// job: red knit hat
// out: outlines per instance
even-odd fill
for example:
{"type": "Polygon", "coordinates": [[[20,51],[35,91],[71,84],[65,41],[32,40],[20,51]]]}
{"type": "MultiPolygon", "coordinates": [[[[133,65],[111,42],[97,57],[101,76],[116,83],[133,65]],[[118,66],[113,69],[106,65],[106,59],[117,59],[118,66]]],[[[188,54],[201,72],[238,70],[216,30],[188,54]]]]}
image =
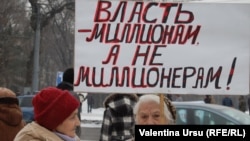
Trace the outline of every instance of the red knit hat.
{"type": "Polygon", "coordinates": [[[34,111],[35,121],[39,124],[50,130],[54,129],[66,119],[72,112],[78,108],[80,104],[78,100],[74,97],[71,95],[69,91],[65,90],[64,91],[54,87],[49,87],[44,89],[43,89],[33,98],[32,102],[34,107],[34,111]]]}

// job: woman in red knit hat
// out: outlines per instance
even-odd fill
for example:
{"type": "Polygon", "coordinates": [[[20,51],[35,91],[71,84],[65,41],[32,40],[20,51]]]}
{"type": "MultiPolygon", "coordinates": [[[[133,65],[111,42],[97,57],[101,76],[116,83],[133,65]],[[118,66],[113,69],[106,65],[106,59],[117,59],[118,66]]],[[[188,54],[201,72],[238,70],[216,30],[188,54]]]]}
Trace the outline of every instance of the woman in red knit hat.
{"type": "Polygon", "coordinates": [[[18,133],[14,140],[15,141],[37,140],[38,141],[80,141],[79,137],[76,134],[76,127],[80,125],[80,121],[77,115],[79,105],[80,105],[79,101],[71,95],[69,91],[65,90],[61,90],[57,88],[53,87],[50,87],[43,89],[33,98],[32,102],[34,109],[35,121],[28,124],[18,133]]]}

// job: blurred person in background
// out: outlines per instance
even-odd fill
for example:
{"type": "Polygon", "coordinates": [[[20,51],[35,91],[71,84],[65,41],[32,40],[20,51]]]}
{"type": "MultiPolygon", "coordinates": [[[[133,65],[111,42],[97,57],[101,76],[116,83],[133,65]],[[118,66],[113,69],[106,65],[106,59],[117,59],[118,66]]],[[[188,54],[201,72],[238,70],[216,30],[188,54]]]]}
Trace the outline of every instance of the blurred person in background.
{"type": "Polygon", "coordinates": [[[57,88],[53,87],[48,87],[43,89],[33,98],[32,103],[34,107],[34,111],[35,121],[28,124],[16,135],[14,141],[29,141],[33,140],[40,141],[80,141],[80,138],[76,134],[76,128],[80,125],[80,121],[77,115],[78,111],[78,108],[80,104],[78,100],[73,97],[68,90],[61,90],[57,88]]]}
{"type": "Polygon", "coordinates": [[[160,96],[155,94],[146,94],[141,96],[140,95],[139,99],[134,108],[135,121],[137,125],[158,125],[165,124],[163,125],[171,124],[175,124],[176,116],[176,109],[169,99],[166,97],[164,97],[164,112],[163,114],[161,113],[160,96]]]}
{"type": "Polygon", "coordinates": [[[22,112],[20,108],[18,103],[19,103],[15,93],[11,90],[7,88],[1,87],[0,88],[0,140],[3,141],[13,141],[17,133],[24,127],[25,123],[22,118],[22,112]]]}
{"type": "Polygon", "coordinates": [[[177,94],[176,97],[175,101],[179,101],[179,102],[183,101],[183,99],[181,95],[179,94],[177,94]]]}
{"type": "Polygon", "coordinates": [[[225,96],[222,100],[222,105],[230,107],[233,107],[233,102],[231,98],[227,95],[225,95],[225,96]]]}
{"type": "Polygon", "coordinates": [[[238,103],[238,107],[240,111],[245,112],[247,108],[247,106],[244,96],[240,95],[242,96],[239,96],[238,103]]]}
{"type": "Polygon", "coordinates": [[[87,112],[90,113],[92,112],[92,108],[94,104],[94,99],[92,95],[92,93],[88,93],[84,100],[88,99],[87,100],[87,112]]]}
{"type": "Polygon", "coordinates": [[[134,136],[134,128],[135,122],[133,112],[133,107],[137,101],[138,99],[137,95],[135,94],[111,94],[104,99],[104,104],[105,110],[103,116],[103,120],[101,128],[100,140],[98,141],[124,141],[133,140],[134,136]]]}
{"type": "Polygon", "coordinates": [[[211,100],[210,95],[205,95],[204,102],[207,103],[211,103],[211,100]]]}
{"type": "Polygon", "coordinates": [[[211,95],[205,95],[204,102],[207,103],[211,104],[215,104],[215,100],[213,96],[211,95]]]}

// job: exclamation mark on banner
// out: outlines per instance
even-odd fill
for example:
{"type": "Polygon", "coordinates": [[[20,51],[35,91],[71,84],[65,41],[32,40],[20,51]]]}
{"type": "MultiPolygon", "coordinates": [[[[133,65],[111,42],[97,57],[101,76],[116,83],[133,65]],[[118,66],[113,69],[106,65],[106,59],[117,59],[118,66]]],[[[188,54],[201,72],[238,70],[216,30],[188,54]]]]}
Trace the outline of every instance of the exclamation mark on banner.
{"type": "Polygon", "coordinates": [[[235,57],[232,63],[231,69],[229,75],[227,83],[227,90],[231,89],[230,88],[229,85],[231,82],[234,72],[236,61],[237,58],[235,57]]]}

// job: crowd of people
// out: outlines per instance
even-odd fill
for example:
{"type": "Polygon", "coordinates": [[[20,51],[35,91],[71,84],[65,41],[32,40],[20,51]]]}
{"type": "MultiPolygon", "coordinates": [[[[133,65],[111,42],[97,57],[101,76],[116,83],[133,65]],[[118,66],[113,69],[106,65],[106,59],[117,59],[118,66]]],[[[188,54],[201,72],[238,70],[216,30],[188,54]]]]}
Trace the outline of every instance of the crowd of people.
{"type": "MultiPolygon", "coordinates": [[[[22,113],[18,104],[18,100],[13,92],[6,88],[0,88],[0,128],[1,130],[0,135],[4,141],[21,141],[26,140],[55,141],[81,141],[77,133],[77,129],[80,125],[80,120],[78,115],[80,104],[79,100],[67,89],[63,89],[56,87],[48,87],[43,89],[33,98],[32,103],[34,107],[34,112],[35,120],[27,124],[22,119],[22,113]]],[[[103,117],[103,121],[101,129],[100,141],[122,140],[130,141],[134,141],[134,124],[175,124],[176,116],[175,109],[170,100],[166,97],[164,97],[164,111],[162,115],[160,110],[161,108],[159,95],[151,94],[143,95],[139,97],[135,94],[111,94],[104,100],[104,105],[105,109],[103,117]]]]}
{"type": "MultiPolygon", "coordinates": [[[[34,107],[34,113],[35,119],[33,122],[26,124],[22,119],[22,115],[15,93],[6,88],[0,88],[0,127],[1,131],[7,131],[5,132],[0,132],[0,137],[5,137],[2,141],[18,141],[29,140],[68,141],[81,141],[77,133],[77,129],[80,125],[80,121],[78,114],[80,103],[78,99],[74,97],[70,91],[65,89],[65,90],[55,87],[48,87],[43,89],[33,98],[32,103],[34,107]],[[9,107],[9,111],[5,109],[9,107]]],[[[159,95],[151,94],[143,95],[139,97],[135,94],[111,94],[104,100],[104,105],[105,109],[103,117],[103,121],[101,129],[100,141],[122,140],[130,141],[134,140],[134,124],[174,124],[176,118],[175,109],[170,100],[166,97],[164,97],[164,111],[162,115],[160,109],[160,99],[159,95]]]]}
{"type": "MultiPolygon", "coordinates": [[[[80,122],[81,102],[77,96],[77,94],[73,92],[73,80],[74,72],[72,68],[65,70],[63,81],[56,87],[48,87],[44,88],[33,98],[32,102],[34,109],[34,115],[35,119],[30,123],[25,123],[22,118],[22,113],[18,103],[18,100],[14,92],[7,88],[0,88],[0,133],[1,141],[22,141],[26,140],[53,141],[80,141],[80,122]]],[[[134,129],[135,125],[171,125],[176,123],[176,110],[172,103],[172,97],[160,95],[161,94],[127,94],[117,93],[108,95],[104,101],[103,105],[105,109],[103,116],[103,119],[101,127],[99,141],[134,141],[134,129]]],[[[250,97],[246,100],[243,96],[239,96],[239,108],[242,112],[247,110],[246,104],[250,109],[250,97]]],[[[226,95],[222,101],[222,105],[233,107],[232,99],[226,95]]],[[[204,103],[215,103],[213,96],[207,94],[204,99],[204,103]]],[[[91,113],[93,98],[90,94],[87,99],[89,100],[88,113],[91,113]]],[[[183,101],[181,95],[177,95],[175,101],[183,101]]]]}

